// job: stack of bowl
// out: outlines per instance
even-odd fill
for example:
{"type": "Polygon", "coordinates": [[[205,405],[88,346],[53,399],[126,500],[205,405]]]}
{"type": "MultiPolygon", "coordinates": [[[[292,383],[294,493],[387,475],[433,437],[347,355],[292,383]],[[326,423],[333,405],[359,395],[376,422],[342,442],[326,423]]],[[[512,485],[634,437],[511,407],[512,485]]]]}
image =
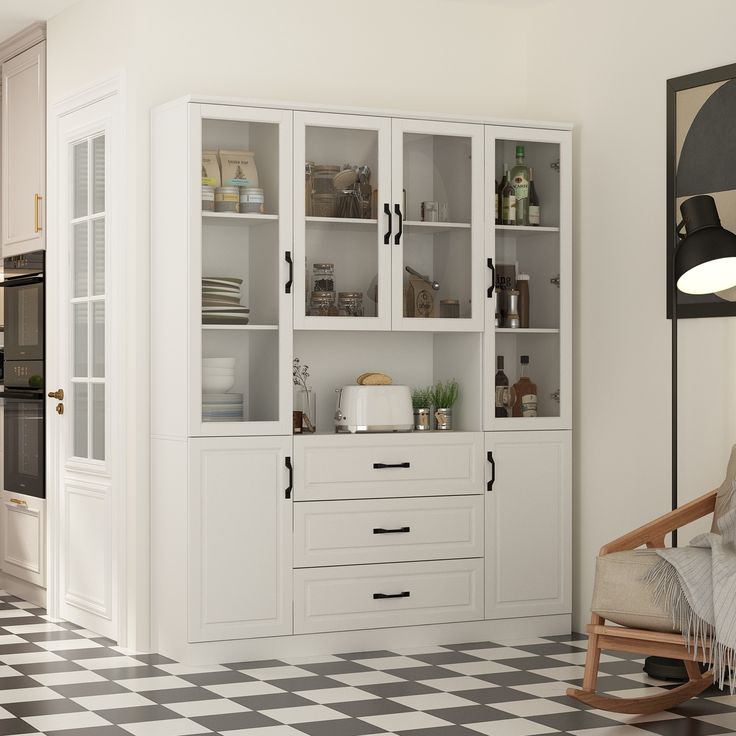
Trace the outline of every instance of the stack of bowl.
{"type": "Polygon", "coordinates": [[[202,388],[203,392],[202,409],[202,421],[243,421],[243,395],[239,393],[229,393],[235,383],[235,358],[228,357],[220,358],[204,358],[202,370],[202,388]]]}

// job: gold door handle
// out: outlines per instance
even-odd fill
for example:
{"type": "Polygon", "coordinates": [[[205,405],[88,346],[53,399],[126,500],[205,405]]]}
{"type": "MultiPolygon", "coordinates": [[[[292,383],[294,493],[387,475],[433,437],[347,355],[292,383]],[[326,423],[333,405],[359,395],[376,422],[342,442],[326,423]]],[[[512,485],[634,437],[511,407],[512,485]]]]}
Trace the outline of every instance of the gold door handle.
{"type": "Polygon", "coordinates": [[[57,414],[62,415],[63,415],[64,411],[64,407],[63,403],[59,403],[56,407],[55,406],[57,414]]]}
{"type": "Polygon", "coordinates": [[[35,232],[38,233],[42,231],[42,227],[40,222],[40,218],[39,205],[43,197],[39,194],[34,194],[34,218],[35,232]]]}
{"type": "Polygon", "coordinates": [[[63,401],[64,397],[64,393],[63,389],[59,389],[55,391],[53,391],[48,393],[48,397],[51,398],[55,399],[59,401],[63,401]]]}
{"type": "Polygon", "coordinates": [[[10,502],[17,505],[27,506],[27,502],[24,500],[16,498],[12,498],[11,497],[10,502]]]}

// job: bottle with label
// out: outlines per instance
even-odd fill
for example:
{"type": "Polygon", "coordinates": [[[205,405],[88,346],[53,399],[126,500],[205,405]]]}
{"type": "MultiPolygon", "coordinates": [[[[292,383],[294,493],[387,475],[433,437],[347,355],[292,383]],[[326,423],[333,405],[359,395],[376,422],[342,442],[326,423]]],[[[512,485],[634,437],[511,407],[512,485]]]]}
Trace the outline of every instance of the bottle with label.
{"type": "Polygon", "coordinates": [[[519,328],[530,328],[529,310],[530,306],[529,301],[529,275],[520,273],[517,277],[516,288],[518,292],[518,306],[519,328]]]}
{"type": "Polygon", "coordinates": [[[501,192],[501,200],[502,210],[501,217],[503,225],[516,225],[516,205],[515,192],[508,173],[508,167],[504,175],[505,184],[501,192]]]}
{"type": "Polygon", "coordinates": [[[529,364],[529,355],[520,355],[521,371],[521,376],[515,385],[514,383],[513,390],[515,399],[512,412],[513,417],[538,417],[537,410],[538,397],[537,386],[526,374],[527,367],[529,364]]]}
{"type": "Polygon", "coordinates": [[[508,417],[508,412],[507,408],[509,404],[509,380],[504,371],[504,356],[497,356],[497,371],[495,375],[495,417],[508,417]]]}
{"type": "Polygon", "coordinates": [[[523,145],[516,145],[516,165],[511,169],[510,176],[510,182],[514,190],[516,210],[515,225],[529,225],[529,168],[524,162],[525,150],[523,145]]]}
{"type": "Polygon", "coordinates": [[[540,226],[541,212],[539,198],[534,184],[533,175],[533,170],[531,167],[529,170],[529,225],[534,226],[540,226]]]}
{"type": "Polygon", "coordinates": [[[494,199],[495,203],[495,224],[501,224],[500,216],[499,199],[499,185],[498,180],[495,180],[495,195],[494,199]]]}

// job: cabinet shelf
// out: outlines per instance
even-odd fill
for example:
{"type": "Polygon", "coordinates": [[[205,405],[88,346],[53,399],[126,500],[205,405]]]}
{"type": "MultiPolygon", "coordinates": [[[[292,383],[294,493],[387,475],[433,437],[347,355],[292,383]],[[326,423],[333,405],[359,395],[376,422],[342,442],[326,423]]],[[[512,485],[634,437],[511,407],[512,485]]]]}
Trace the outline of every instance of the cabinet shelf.
{"type": "Polygon", "coordinates": [[[249,324],[245,325],[239,324],[235,325],[221,324],[202,324],[202,330],[219,330],[242,331],[277,331],[280,327],[277,325],[253,325],[249,324]]]}
{"type": "Polygon", "coordinates": [[[202,211],[202,215],[203,223],[207,221],[212,221],[236,223],[259,224],[273,222],[279,220],[278,215],[272,214],[248,213],[240,213],[218,212],[202,211]]]}
{"type": "Polygon", "coordinates": [[[500,232],[502,235],[506,233],[515,233],[523,236],[532,235],[535,233],[556,233],[560,232],[560,227],[528,226],[504,225],[495,225],[495,230],[500,232]]]}
{"type": "Polygon", "coordinates": [[[559,334],[559,328],[495,328],[495,333],[504,333],[509,334],[513,333],[520,334],[559,334]]]}
{"type": "Polygon", "coordinates": [[[332,226],[363,226],[368,227],[377,225],[377,219],[354,218],[322,217],[309,216],[305,218],[307,224],[316,224],[332,226]]]}
{"type": "Polygon", "coordinates": [[[470,223],[442,222],[409,221],[405,221],[403,225],[406,230],[411,230],[416,229],[421,232],[429,234],[435,234],[445,232],[452,230],[465,229],[471,229],[470,223]]]}

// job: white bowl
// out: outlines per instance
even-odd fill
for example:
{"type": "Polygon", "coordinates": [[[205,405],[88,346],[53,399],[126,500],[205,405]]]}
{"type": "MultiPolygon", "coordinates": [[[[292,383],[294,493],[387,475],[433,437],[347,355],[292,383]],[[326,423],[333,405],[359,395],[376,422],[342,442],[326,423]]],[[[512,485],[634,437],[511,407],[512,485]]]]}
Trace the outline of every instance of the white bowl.
{"type": "Polygon", "coordinates": [[[234,367],[236,359],[233,357],[221,357],[219,358],[203,358],[203,366],[210,367],[234,367]]]}
{"type": "Polygon", "coordinates": [[[234,385],[235,381],[234,376],[203,376],[202,381],[202,389],[204,393],[224,393],[229,391],[234,385]]]}
{"type": "Polygon", "coordinates": [[[202,371],[203,375],[234,375],[235,373],[234,368],[214,368],[204,367],[202,371]]]}

